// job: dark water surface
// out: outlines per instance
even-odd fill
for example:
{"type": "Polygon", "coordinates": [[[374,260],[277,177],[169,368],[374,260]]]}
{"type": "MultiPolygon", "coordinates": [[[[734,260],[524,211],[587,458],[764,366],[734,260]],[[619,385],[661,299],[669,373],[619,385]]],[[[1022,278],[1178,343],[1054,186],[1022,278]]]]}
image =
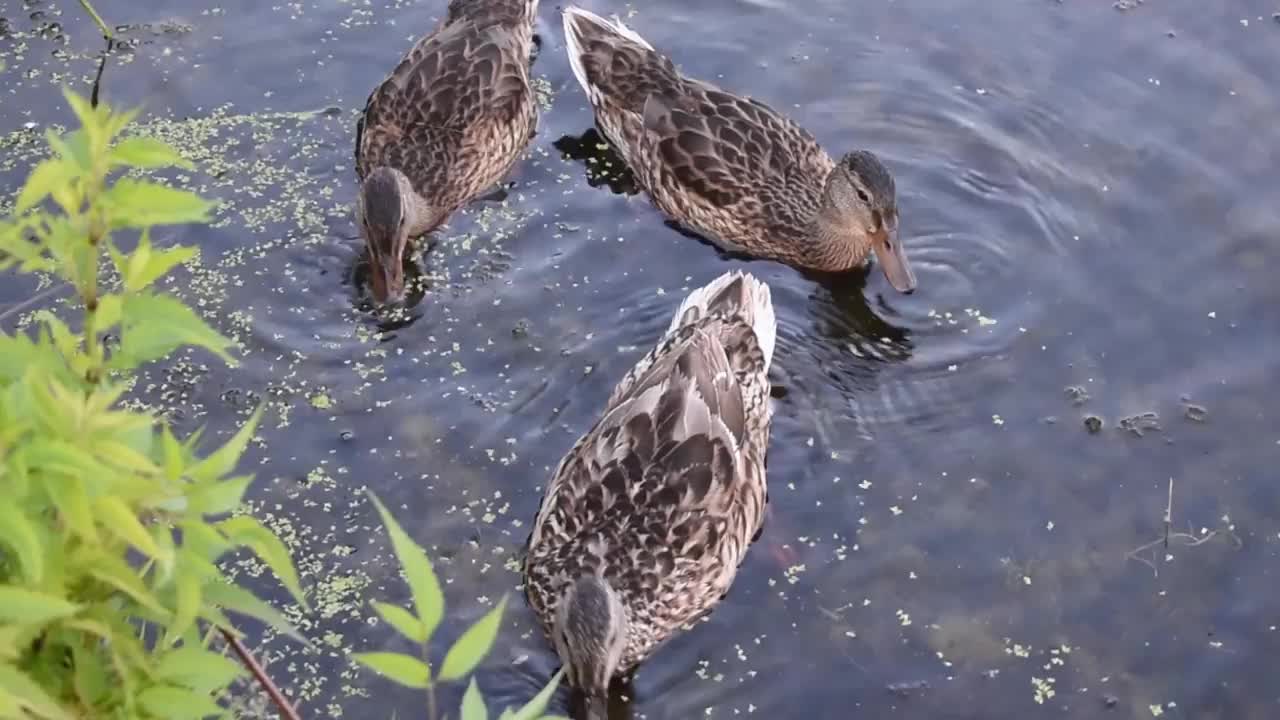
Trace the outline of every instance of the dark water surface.
{"type": "MultiPolygon", "coordinates": [[[[687,70],[791,112],[835,153],[864,145],[880,154],[897,177],[904,234],[921,286],[910,298],[895,294],[878,272],[837,281],[812,279],[774,263],[733,261],[667,227],[643,197],[613,193],[627,184],[587,138],[592,119],[564,56],[557,6],[543,4],[536,69],[549,107],[506,201],[473,204],[420,259],[427,291],[402,318],[375,317],[359,300],[360,242],[352,222],[354,113],[417,35],[434,27],[445,1],[225,2],[207,11],[177,0],[101,0],[98,8],[132,45],[114,56],[103,80],[108,101],[147,106],[145,130],[179,143],[201,168],[182,180],[224,202],[215,227],[164,231],[159,239],[199,244],[202,261],[172,286],[245,346],[238,370],[198,354],[147,373],[137,395],[168,411],[180,428],[229,432],[259,398],[274,407],[247,464],[258,474],[254,507],[289,537],[317,607],[299,620],[315,649],[268,637],[260,649],[310,717],[422,717],[421,697],[353,667],[342,649],[405,648],[367,609],[368,599],[407,599],[364,487],[378,492],[439,562],[451,607],[437,654],[504,592],[512,599],[498,648],[479,677],[490,697],[520,703],[557,667],[519,593],[518,556],[551,468],[600,410],[613,384],[659,335],[685,291],[742,265],[772,284],[779,322],[769,521],[724,605],[704,624],[665,647],[637,675],[635,717],[1248,718],[1280,717],[1280,594],[1279,282],[1280,30],[1271,1],[1152,0],[1121,12],[1107,2],[1032,0],[586,3],[597,12],[616,12],[687,70]],[[1191,534],[1129,554],[1161,536],[1171,477],[1173,531],[1191,534]],[[1092,413],[1105,425],[1094,435],[1082,423],[1092,413]]],[[[74,3],[0,2],[0,185],[9,199],[40,151],[42,129],[69,118],[55,84],[91,80],[101,41],[74,3]]],[[[0,280],[4,328],[61,296],[56,290],[14,310],[39,289],[8,276],[0,280]]]]}

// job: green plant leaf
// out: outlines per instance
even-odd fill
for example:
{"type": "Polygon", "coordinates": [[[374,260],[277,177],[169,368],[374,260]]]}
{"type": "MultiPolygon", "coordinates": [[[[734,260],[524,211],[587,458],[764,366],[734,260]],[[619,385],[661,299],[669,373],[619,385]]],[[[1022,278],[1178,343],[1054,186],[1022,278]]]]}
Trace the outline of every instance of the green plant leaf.
{"type": "Polygon", "coordinates": [[[464,694],[461,706],[461,720],[488,720],[488,712],[474,677],[472,677],[464,694]]]}
{"type": "Polygon", "coordinates": [[[250,474],[218,482],[206,482],[192,487],[188,493],[187,500],[192,511],[204,515],[219,515],[231,512],[240,507],[243,496],[253,478],[250,474]]]}
{"type": "Polygon", "coordinates": [[[439,582],[425,553],[402,529],[375,494],[369,491],[369,497],[379,513],[392,541],[393,547],[410,588],[425,638],[429,639],[439,624],[445,610],[445,602],[439,582]]]}
{"type": "Polygon", "coordinates": [[[250,547],[273,571],[293,597],[305,609],[309,608],[302,591],[297,573],[287,549],[281,540],[252,516],[243,515],[227,518],[216,525],[232,543],[250,547]]]}
{"type": "MultiPolygon", "coordinates": [[[[19,562],[24,577],[31,585],[38,585],[42,582],[44,573],[44,556],[45,552],[36,528],[14,504],[0,503],[0,542],[9,547],[19,562]]],[[[0,468],[0,478],[5,475],[0,468]]]]}
{"type": "Polygon", "coordinates": [[[489,652],[497,636],[507,600],[505,594],[498,604],[464,632],[447,652],[440,670],[440,679],[446,681],[459,680],[471,673],[489,652]]]}
{"type": "Polygon", "coordinates": [[[191,553],[207,561],[212,562],[231,549],[231,543],[219,532],[212,526],[200,520],[194,519],[189,519],[181,525],[184,550],[191,553]]]}
{"type": "Polygon", "coordinates": [[[191,467],[186,473],[197,481],[208,482],[221,479],[234,470],[255,432],[262,416],[265,406],[259,405],[250,417],[227,442],[191,467]]]}
{"type": "Polygon", "coordinates": [[[112,148],[110,155],[113,164],[142,168],[155,168],[175,166],[185,169],[193,169],[193,165],[168,144],[158,139],[142,136],[124,138],[112,148]]]}
{"type": "Polygon", "coordinates": [[[8,622],[37,625],[73,615],[80,610],[81,606],[70,602],[61,597],[24,588],[5,585],[0,585],[0,622],[8,622]]]}
{"type": "Polygon", "coordinates": [[[160,615],[167,615],[168,611],[158,599],[154,596],[134,570],[120,556],[104,553],[96,553],[87,559],[86,566],[88,575],[126,594],[140,605],[160,615]]]}
{"type": "Polygon", "coordinates": [[[229,365],[235,366],[236,362],[225,350],[236,345],[215,331],[188,307],[175,298],[162,295],[138,293],[125,297],[123,309],[123,324],[120,349],[113,355],[110,365],[114,369],[132,369],[142,363],[165,357],[180,346],[187,345],[202,347],[216,354],[229,365]]]}
{"type": "Polygon", "coordinates": [[[198,646],[183,645],[159,657],[156,673],[158,678],[172,684],[208,694],[220,691],[245,673],[242,665],[220,654],[198,646]]]}
{"type": "Polygon", "coordinates": [[[202,603],[202,584],[198,576],[180,567],[175,577],[175,610],[173,619],[166,629],[167,636],[174,642],[184,634],[194,623],[202,603]]]}
{"type": "Polygon", "coordinates": [[[373,607],[383,619],[405,638],[419,644],[424,644],[428,639],[424,626],[419,619],[407,610],[398,606],[373,600],[373,607]]]}
{"type": "Polygon", "coordinates": [[[108,331],[120,321],[123,305],[121,296],[114,294],[107,294],[99,297],[96,313],[96,327],[99,332],[108,331]]]}
{"type": "Polygon", "coordinates": [[[98,458],[105,460],[122,469],[128,470],[147,475],[160,475],[160,470],[149,457],[128,446],[118,442],[105,442],[94,445],[93,452],[98,458]]]}
{"type": "Polygon", "coordinates": [[[565,672],[562,667],[551,679],[545,687],[520,709],[510,714],[509,720],[537,720],[544,718],[543,714],[560,683],[565,672]]]}
{"type": "MultiPolygon", "coordinates": [[[[83,130],[76,130],[61,136],[56,133],[51,129],[46,129],[45,134],[46,141],[57,154],[76,168],[82,173],[90,170],[92,162],[90,155],[88,138],[83,130]]],[[[75,208],[70,209],[64,204],[64,211],[74,210],[75,208]]]]}
{"type": "Polygon", "coordinates": [[[104,525],[139,551],[159,561],[172,561],[172,554],[161,549],[143,526],[136,515],[119,496],[107,495],[98,498],[95,504],[95,512],[104,525]]]}
{"type": "Polygon", "coordinates": [[[249,591],[236,585],[223,582],[211,582],[203,588],[204,599],[206,603],[214,603],[229,611],[257,619],[300,643],[307,644],[306,640],[289,622],[281,613],[272,606],[258,598],[249,591]]]}
{"type": "MultiPolygon", "coordinates": [[[[34,680],[15,666],[5,663],[0,663],[0,697],[7,696],[10,703],[38,717],[50,720],[74,720],[73,716],[67,712],[34,680]]],[[[24,714],[16,717],[25,718],[24,714]]]]}
{"type": "Polygon", "coordinates": [[[196,223],[207,223],[210,218],[209,214],[214,205],[192,192],[176,189],[157,183],[124,177],[99,197],[108,214],[111,229],[128,228],[142,228],[161,225],[196,223]]]}
{"type": "Polygon", "coordinates": [[[77,175],[76,169],[63,159],[59,157],[46,159],[40,162],[31,172],[18,197],[15,207],[15,213],[19,214],[23,213],[43,200],[56,187],[66,185],[77,175]]]}
{"type": "Polygon", "coordinates": [[[171,718],[175,720],[200,720],[213,715],[222,716],[224,711],[208,694],[170,685],[157,685],[146,689],[138,694],[138,702],[145,711],[157,718],[171,718]]]}
{"type": "Polygon", "coordinates": [[[351,657],[358,662],[401,685],[412,688],[426,688],[430,683],[430,669],[426,664],[416,658],[399,653],[383,652],[370,652],[368,653],[353,653],[351,657]]]}
{"type": "Polygon", "coordinates": [[[44,472],[43,486],[51,501],[58,511],[61,521],[74,532],[88,542],[96,544],[100,541],[89,500],[82,483],[78,478],[71,476],[57,476],[44,472]]]}

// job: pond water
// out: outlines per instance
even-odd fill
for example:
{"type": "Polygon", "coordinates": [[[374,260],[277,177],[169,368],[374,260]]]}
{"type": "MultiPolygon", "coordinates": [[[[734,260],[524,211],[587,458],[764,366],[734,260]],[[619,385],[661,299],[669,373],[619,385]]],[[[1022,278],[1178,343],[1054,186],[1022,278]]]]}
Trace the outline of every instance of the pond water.
{"type": "MultiPolygon", "coordinates": [[[[1280,653],[1280,424],[1280,285],[1271,274],[1280,262],[1280,85],[1280,27],[1273,2],[979,0],[586,2],[588,9],[619,15],[688,71],[788,111],[834,152],[864,146],[880,154],[897,178],[903,235],[920,282],[914,296],[896,295],[877,271],[836,280],[811,278],[775,263],[732,260],[668,227],[588,132],[593,121],[565,60],[557,6],[540,8],[542,124],[505,200],[476,203],[455,218],[418,259],[424,288],[399,316],[372,313],[361,298],[361,245],[352,220],[354,121],[369,91],[442,13],[444,0],[227,1],[205,10],[177,0],[102,0],[97,7],[127,43],[112,54],[102,84],[108,102],[147,108],[141,129],[178,143],[200,168],[177,178],[222,203],[214,227],[165,230],[157,241],[197,243],[201,261],[170,285],[244,346],[236,370],[196,353],[147,372],[135,395],[166,412],[181,429],[230,433],[258,400],[273,408],[246,463],[257,475],[253,508],[289,538],[316,608],[296,619],[315,647],[259,635],[257,648],[309,717],[422,717],[422,697],[354,667],[346,649],[407,649],[368,609],[369,599],[408,599],[365,489],[376,491],[438,562],[451,606],[435,654],[505,593],[511,598],[498,646],[478,678],[491,699],[522,703],[558,666],[519,592],[519,555],[551,467],[595,418],[613,385],[661,333],[684,292],[735,266],[770,282],[779,320],[769,519],[727,599],[708,620],[661,650],[636,676],[632,716],[654,719],[702,717],[1137,718],[1273,718],[1280,710],[1272,662],[1280,653]],[[1172,491],[1169,547],[1164,518],[1172,491]]],[[[7,202],[42,150],[42,129],[68,121],[57,84],[88,88],[102,43],[75,3],[0,1],[0,187],[7,202]]],[[[7,275],[0,283],[0,320],[8,331],[66,294],[7,275]]]]}

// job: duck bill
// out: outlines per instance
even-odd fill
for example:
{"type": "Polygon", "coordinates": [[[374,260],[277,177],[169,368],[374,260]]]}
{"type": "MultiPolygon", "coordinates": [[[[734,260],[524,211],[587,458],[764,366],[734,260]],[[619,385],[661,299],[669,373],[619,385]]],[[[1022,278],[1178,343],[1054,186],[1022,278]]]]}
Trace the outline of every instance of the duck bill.
{"type": "Polygon", "coordinates": [[[404,282],[403,269],[397,262],[375,261],[371,263],[371,288],[374,299],[381,304],[398,302],[402,299],[404,282]]]}
{"type": "Polygon", "coordinates": [[[874,249],[881,269],[890,284],[895,290],[907,294],[912,293],[916,288],[916,279],[895,229],[890,231],[881,230],[875,238],[874,249]]]}
{"type": "Polygon", "coordinates": [[[585,702],[586,720],[608,720],[608,705],[607,698],[593,694],[587,696],[585,702]]]}

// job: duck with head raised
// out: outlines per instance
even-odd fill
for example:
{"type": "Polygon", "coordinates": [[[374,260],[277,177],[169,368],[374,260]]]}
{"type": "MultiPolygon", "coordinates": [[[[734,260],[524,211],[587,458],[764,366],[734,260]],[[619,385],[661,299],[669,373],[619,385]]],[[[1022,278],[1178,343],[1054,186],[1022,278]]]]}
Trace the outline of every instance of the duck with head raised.
{"type": "Polygon", "coordinates": [[[585,697],[589,720],[604,720],[610,681],[631,672],[665,640],[714,607],[727,592],[762,521],[766,496],[765,457],[771,420],[769,370],[775,342],[776,324],[768,286],[750,275],[731,271],[692,292],[680,306],[665,334],[614,389],[598,422],[568,451],[551,478],[531,532],[524,569],[527,598],[566,669],[569,680],[585,697]]]}
{"type": "Polygon", "coordinates": [[[430,232],[446,221],[452,213],[502,180],[519,158],[536,128],[537,108],[528,72],[537,0],[452,0],[441,26],[415,44],[388,77],[370,95],[357,131],[356,168],[362,183],[356,205],[357,222],[370,252],[373,297],[380,302],[397,301],[404,290],[403,255],[411,238],[430,232]]]}
{"type": "Polygon", "coordinates": [[[873,252],[891,286],[904,293],[914,292],[917,283],[898,233],[899,217],[894,180],[885,165],[869,150],[855,150],[834,161],[809,132],[761,102],[682,75],[670,60],[618,19],[607,20],[578,7],[565,8],[563,18],[570,64],[589,100],[602,133],[616,147],[656,206],[669,216],[724,249],[817,271],[841,272],[863,265],[873,252]]]}

